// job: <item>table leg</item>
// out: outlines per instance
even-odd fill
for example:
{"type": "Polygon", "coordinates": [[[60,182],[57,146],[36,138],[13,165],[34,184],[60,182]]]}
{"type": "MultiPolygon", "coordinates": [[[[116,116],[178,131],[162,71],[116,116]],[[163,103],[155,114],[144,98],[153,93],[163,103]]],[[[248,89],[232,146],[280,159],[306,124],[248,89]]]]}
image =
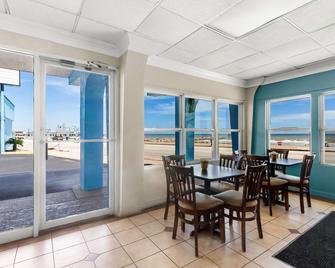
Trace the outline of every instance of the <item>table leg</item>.
{"type": "Polygon", "coordinates": [[[209,180],[205,180],[204,185],[205,192],[206,194],[210,194],[211,192],[210,181],[209,180]]]}
{"type": "Polygon", "coordinates": [[[275,177],[276,176],[275,173],[275,166],[276,165],[272,164],[270,166],[270,177],[275,177]]]}

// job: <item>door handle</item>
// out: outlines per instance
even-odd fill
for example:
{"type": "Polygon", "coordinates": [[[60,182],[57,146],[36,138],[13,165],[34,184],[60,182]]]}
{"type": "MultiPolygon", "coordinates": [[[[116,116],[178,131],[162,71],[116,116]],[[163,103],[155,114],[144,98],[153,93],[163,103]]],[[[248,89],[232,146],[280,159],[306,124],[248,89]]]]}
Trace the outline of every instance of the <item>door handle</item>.
{"type": "Polygon", "coordinates": [[[48,159],[48,142],[45,143],[46,149],[46,154],[45,152],[46,158],[47,161],[48,159]]]}

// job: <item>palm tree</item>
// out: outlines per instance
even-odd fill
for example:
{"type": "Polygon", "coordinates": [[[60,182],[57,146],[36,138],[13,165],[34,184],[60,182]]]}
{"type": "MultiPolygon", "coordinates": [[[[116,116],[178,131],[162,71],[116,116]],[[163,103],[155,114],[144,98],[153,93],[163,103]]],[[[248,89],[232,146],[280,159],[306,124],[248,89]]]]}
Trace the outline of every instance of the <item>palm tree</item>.
{"type": "Polygon", "coordinates": [[[16,151],[17,149],[17,147],[18,145],[23,146],[23,140],[15,138],[11,138],[7,140],[6,143],[7,144],[12,144],[13,146],[13,151],[16,151]]]}

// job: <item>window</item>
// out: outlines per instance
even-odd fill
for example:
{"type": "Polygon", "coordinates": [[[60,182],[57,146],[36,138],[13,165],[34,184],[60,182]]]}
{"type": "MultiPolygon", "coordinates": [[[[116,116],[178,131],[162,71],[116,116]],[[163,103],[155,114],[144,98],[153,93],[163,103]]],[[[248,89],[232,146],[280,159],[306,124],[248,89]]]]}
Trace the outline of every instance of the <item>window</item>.
{"type": "Polygon", "coordinates": [[[240,132],[239,129],[239,105],[235,104],[230,104],[226,103],[218,102],[217,106],[217,110],[218,116],[217,115],[218,136],[219,154],[233,154],[231,153],[239,149],[240,132]]]}
{"type": "Polygon", "coordinates": [[[180,97],[146,92],[144,96],[144,165],[153,164],[162,164],[161,155],[179,154],[180,142],[180,115],[179,111],[180,107],[180,97]]]}
{"type": "Polygon", "coordinates": [[[203,158],[213,158],[213,131],[212,108],[212,101],[207,100],[197,99],[186,97],[184,107],[185,105],[185,117],[186,139],[186,159],[187,161],[203,158]]]}
{"type": "Polygon", "coordinates": [[[270,101],[268,108],[268,118],[267,122],[268,128],[268,148],[273,149],[290,149],[289,156],[291,158],[301,159],[304,155],[310,151],[311,116],[310,111],[311,104],[310,97],[301,97],[292,99],[270,101]]]}
{"type": "Polygon", "coordinates": [[[323,139],[323,144],[321,153],[322,157],[322,163],[329,164],[335,164],[335,93],[327,94],[322,96],[323,105],[320,106],[323,107],[322,111],[323,115],[323,119],[321,125],[321,136],[323,139]]]}

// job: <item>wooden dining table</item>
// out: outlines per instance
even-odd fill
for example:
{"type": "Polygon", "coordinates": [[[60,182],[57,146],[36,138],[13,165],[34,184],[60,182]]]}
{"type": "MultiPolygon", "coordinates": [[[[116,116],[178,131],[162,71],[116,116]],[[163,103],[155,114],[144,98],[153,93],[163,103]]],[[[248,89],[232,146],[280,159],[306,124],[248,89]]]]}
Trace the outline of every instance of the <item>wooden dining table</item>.
{"type": "Polygon", "coordinates": [[[243,170],[239,170],[234,168],[230,168],[222,167],[218,165],[209,164],[207,170],[205,171],[201,169],[201,165],[199,164],[194,164],[192,165],[188,165],[188,167],[193,167],[194,171],[194,177],[197,179],[204,181],[204,187],[206,195],[211,193],[211,182],[218,181],[224,181],[230,179],[234,179],[235,181],[235,185],[239,186],[239,179],[245,175],[245,171],[243,170]]]}
{"type": "Polygon", "coordinates": [[[270,159],[270,175],[271,177],[275,177],[276,176],[275,172],[275,168],[276,166],[280,166],[287,167],[297,165],[302,163],[302,160],[296,159],[281,159],[281,158],[274,161],[270,159]]]}

